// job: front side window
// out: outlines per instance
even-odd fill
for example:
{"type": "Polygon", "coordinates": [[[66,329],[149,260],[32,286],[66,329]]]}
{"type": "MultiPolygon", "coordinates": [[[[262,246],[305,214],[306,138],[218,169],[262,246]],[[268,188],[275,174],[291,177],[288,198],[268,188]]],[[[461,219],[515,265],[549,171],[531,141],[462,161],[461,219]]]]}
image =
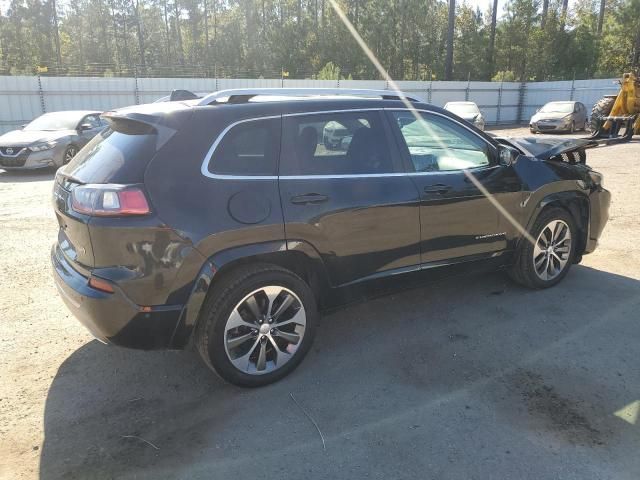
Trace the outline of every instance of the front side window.
{"type": "Polygon", "coordinates": [[[277,159],[279,153],[280,135],[279,125],[281,119],[261,119],[243,122],[231,128],[224,136],[214,152],[209,164],[209,171],[214,174],[227,175],[266,176],[276,175],[277,159]]]}
{"type": "Polygon", "coordinates": [[[81,125],[83,124],[87,124],[91,125],[92,130],[93,129],[102,127],[102,123],[100,117],[97,115],[88,115],[81,121],[81,125]]]}
{"type": "Polygon", "coordinates": [[[393,172],[393,164],[380,113],[376,111],[339,112],[286,117],[283,123],[283,145],[280,175],[344,175],[381,174],[393,172]]]}
{"type": "Polygon", "coordinates": [[[408,149],[413,166],[416,172],[446,171],[459,170],[489,166],[490,162],[489,146],[486,142],[464,128],[445,118],[433,115],[420,114],[419,120],[410,112],[392,112],[408,149]]]}

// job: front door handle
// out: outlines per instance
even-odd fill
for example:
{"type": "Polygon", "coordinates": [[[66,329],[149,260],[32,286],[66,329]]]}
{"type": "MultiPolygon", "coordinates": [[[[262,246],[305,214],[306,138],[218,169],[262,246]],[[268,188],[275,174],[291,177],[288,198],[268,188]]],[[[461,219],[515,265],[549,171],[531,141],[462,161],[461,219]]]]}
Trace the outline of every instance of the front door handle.
{"type": "Polygon", "coordinates": [[[429,185],[424,187],[423,191],[425,192],[423,193],[436,193],[442,195],[448,192],[451,188],[450,186],[443,184],[436,184],[432,185],[429,185]]]}
{"type": "Polygon", "coordinates": [[[319,204],[328,201],[329,197],[328,196],[314,193],[305,194],[294,196],[290,199],[291,203],[298,205],[313,204],[319,204]]]}

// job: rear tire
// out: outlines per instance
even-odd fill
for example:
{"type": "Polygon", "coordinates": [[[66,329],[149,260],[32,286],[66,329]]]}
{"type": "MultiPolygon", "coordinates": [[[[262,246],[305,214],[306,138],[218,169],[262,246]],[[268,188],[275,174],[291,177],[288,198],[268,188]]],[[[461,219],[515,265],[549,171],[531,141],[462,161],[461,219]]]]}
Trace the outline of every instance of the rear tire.
{"type": "Polygon", "coordinates": [[[602,97],[594,106],[592,110],[589,124],[591,132],[595,132],[597,128],[598,124],[597,120],[603,117],[607,117],[611,112],[616,99],[615,97],[602,97]]]}
{"type": "Polygon", "coordinates": [[[214,284],[202,309],[195,334],[195,344],[204,362],[226,381],[243,387],[256,387],[270,384],[286,376],[299,365],[312,344],[318,319],[315,297],[309,286],[295,274],[276,265],[258,264],[239,268],[222,278],[220,284],[214,284]]]}
{"type": "Polygon", "coordinates": [[[535,244],[523,238],[517,252],[514,264],[509,271],[510,277],[518,283],[529,288],[538,289],[551,287],[560,282],[567,274],[574,260],[576,253],[577,230],[572,216],[562,208],[552,207],[542,211],[536,220],[530,232],[535,244]]]}

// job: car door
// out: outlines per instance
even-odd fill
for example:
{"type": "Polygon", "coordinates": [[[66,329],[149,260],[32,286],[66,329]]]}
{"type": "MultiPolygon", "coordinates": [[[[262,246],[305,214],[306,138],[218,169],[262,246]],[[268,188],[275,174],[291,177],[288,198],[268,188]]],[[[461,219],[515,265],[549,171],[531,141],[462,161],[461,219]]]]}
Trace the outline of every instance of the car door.
{"type": "Polygon", "coordinates": [[[518,236],[518,229],[512,221],[519,221],[522,183],[511,166],[503,166],[498,163],[496,147],[474,130],[447,116],[436,112],[417,112],[418,120],[412,111],[396,110],[387,113],[401,147],[410,175],[421,195],[420,210],[421,232],[421,257],[423,265],[455,259],[462,260],[494,255],[512,248],[518,236]]]}
{"type": "Polygon", "coordinates": [[[322,259],[332,285],[337,286],[398,272],[420,268],[419,197],[414,183],[402,170],[401,163],[382,110],[363,110],[284,115],[279,181],[288,249],[313,248],[322,259]]]}

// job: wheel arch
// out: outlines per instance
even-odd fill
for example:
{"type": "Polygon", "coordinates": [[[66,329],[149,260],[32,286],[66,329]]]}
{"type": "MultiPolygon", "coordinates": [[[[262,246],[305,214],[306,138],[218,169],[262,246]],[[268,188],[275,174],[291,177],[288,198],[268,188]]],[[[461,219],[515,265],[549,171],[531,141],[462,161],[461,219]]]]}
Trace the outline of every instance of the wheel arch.
{"type": "Polygon", "coordinates": [[[578,230],[578,241],[576,247],[576,259],[580,259],[585,249],[589,231],[589,214],[590,216],[589,200],[586,195],[578,191],[566,191],[562,192],[551,193],[543,197],[538,203],[531,217],[527,226],[527,231],[530,231],[542,212],[552,208],[561,208],[571,215],[575,222],[578,230]]]}
{"type": "Polygon", "coordinates": [[[325,294],[330,288],[327,274],[320,256],[312,246],[307,244],[296,244],[296,249],[287,249],[287,241],[277,241],[236,247],[211,255],[203,265],[195,281],[191,292],[182,312],[171,340],[171,348],[181,349],[187,345],[198,322],[202,308],[208,294],[219,282],[223,282],[228,275],[240,268],[257,264],[271,264],[290,270],[308,284],[315,296],[317,303],[321,306],[325,294]]]}

